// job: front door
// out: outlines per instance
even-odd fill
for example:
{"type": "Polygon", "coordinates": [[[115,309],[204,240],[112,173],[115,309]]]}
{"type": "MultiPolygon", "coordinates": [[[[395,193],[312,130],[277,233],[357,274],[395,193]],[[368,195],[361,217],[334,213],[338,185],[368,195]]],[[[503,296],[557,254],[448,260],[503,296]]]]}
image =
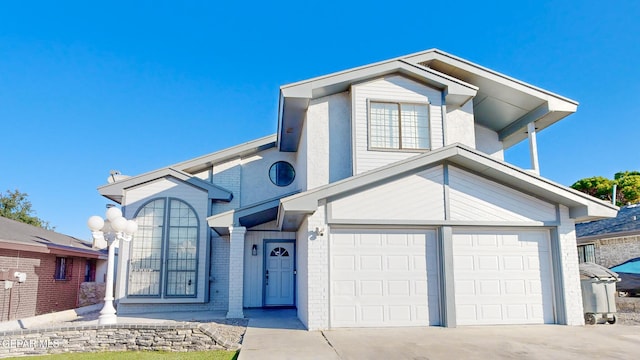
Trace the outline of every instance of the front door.
{"type": "Polygon", "coordinates": [[[264,302],[265,306],[294,306],[294,275],[295,253],[294,241],[290,242],[267,242],[264,247],[265,251],[264,255],[265,259],[264,286],[265,295],[264,302]]]}

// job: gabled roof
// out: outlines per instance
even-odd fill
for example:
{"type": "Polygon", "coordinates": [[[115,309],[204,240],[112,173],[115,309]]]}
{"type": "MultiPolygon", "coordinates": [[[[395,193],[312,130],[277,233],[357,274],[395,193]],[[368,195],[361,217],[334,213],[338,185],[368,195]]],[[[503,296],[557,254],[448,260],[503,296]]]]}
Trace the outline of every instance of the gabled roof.
{"type": "Polygon", "coordinates": [[[205,155],[189,160],[172,165],[167,167],[193,174],[211,168],[214,164],[237,158],[245,157],[276,146],[276,142],[277,138],[275,134],[270,135],[235,146],[205,155]]]}
{"type": "Polygon", "coordinates": [[[83,241],[73,237],[27,224],[6,218],[0,216],[0,249],[4,249],[35,252],[42,253],[100,259],[107,259],[107,254],[103,251],[92,249],[92,244],[83,241]]]}
{"type": "Polygon", "coordinates": [[[191,174],[171,168],[164,168],[154,171],[117,181],[111,184],[104,185],[98,188],[100,194],[120,204],[126,189],[156,180],[161,178],[170,177],[177,179],[208,192],[209,199],[224,201],[228,202],[232,200],[233,195],[230,191],[193,176],[191,174]]]}
{"type": "Polygon", "coordinates": [[[541,130],[576,111],[578,103],[569,99],[507,76],[436,49],[424,51],[299,82],[282,86],[280,92],[280,103],[278,125],[278,145],[281,151],[293,151],[297,149],[302,122],[310,100],[348,90],[350,85],[391,74],[400,74],[442,90],[445,95],[446,105],[453,107],[459,106],[473,97],[474,104],[474,117],[479,124],[498,132],[501,141],[508,147],[526,138],[526,128],[528,123],[535,122],[536,128],[541,130]]]}
{"type": "Polygon", "coordinates": [[[583,238],[587,237],[591,239],[605,236],[610,237],[616,234],[621,234],[635,232],[640,232],[640,204],[634,204],[622,207],[615,218],[611,218],[582,223],[576,224],[576,234],[578,238],[583,238]]]}
{"type": "Polygon", "coordinates": [[[202,156],[139,175],[125,178],[116,182],[100,186],[98,190],[100,194],[118,203],[122,202],[123,190],[135,186],[167,176],[171,176],[208,191],[211,199],[215,199],[223,201],[230,201],[233,195],[229,191],[205,181],[191,175],[205,170],[211,168],[214,164],[224,162],[232,159],[244,157],[275,147],[276,143],[276,135],[274,134],[202,156]]]}
{"type": "Polygon", "coordinates": [[[285,229],[295,229],[304,216],[315,212],[320,200],[327,199],[356,191],[371,185],[388,181],[404,174],[416,173],[422,170],[445,162],[459,166],[516,189],[530,194],[553,203],[563,204],[569,208],[570,217],[578,221],[584,221],[615,216],[618,208],[610,204],[573,189],[566,187],[497,159],[464,145],[456,144],[445,147],[373,170],[327,185],[282,199],[280,205],[278,220],[279,224],[285,229]]]}

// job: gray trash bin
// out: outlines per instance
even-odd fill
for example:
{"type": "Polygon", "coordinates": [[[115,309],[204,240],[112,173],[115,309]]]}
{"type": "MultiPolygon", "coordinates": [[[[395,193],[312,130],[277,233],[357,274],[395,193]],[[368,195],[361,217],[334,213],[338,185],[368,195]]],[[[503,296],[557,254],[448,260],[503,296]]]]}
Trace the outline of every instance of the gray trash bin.
{"type": "Polygon", "coordinates": [[[586,324],[595,324],[599,322],[603,323],[607,322],[613,325],[616,321],[615,313],[616,311],[615,299],[616,301],[616,282],[620,281],[618,274],[598,264],[586,262],[580,264],[579,268],[581,277],[581,286],[584,312],[586,324]]]}

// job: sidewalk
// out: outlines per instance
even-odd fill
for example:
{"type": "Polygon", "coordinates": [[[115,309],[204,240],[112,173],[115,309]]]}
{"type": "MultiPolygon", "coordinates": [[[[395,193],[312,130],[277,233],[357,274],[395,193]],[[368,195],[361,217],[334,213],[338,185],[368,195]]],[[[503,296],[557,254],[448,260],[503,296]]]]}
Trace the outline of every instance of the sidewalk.
{"type": "Polygon", "coordinates": [[[331,360],[340,358],[327,341],[321,331],[308,332],[297,318],[295,310],[279,310],[246,310],[245,315],[249,321],[238,360],[247,360],[258,359],[262,360],[281,359],[324,359],[331,360]]]}

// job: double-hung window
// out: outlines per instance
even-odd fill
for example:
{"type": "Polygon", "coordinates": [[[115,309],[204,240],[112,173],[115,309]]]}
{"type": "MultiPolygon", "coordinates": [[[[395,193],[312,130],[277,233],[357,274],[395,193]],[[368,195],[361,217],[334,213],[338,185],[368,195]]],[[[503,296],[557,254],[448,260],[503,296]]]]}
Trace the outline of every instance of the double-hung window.
{"type": "Polygon", "coordinates": [[[139,228],[131,244],[128,290],[128,296],[183,297],[192,297],[196,296],[199,223],[195,211],[187,204],[179,199],[166,199],[151,200],[139,210],[136,218],[139,228]]]}
{"type": "Polygon", "coordinates": [[[369,142],[369,146],[373,149],[430,149],[429,132],[429,106],[426,104],[370,101],[369,106],[370,133],[369,142]]]}

